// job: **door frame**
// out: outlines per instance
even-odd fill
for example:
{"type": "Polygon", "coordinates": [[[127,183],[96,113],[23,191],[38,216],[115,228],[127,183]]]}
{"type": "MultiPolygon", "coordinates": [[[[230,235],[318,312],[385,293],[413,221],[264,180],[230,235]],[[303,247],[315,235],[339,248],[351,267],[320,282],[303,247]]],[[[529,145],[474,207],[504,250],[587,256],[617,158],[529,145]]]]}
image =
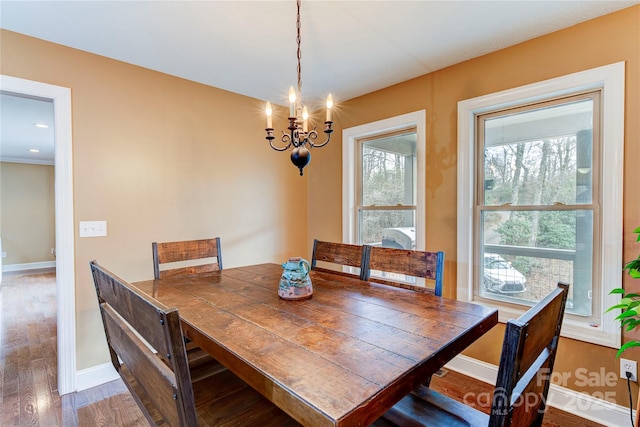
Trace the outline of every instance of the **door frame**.
{"type": "Polygon", "coordinates": [[[55,194],[56,269],[57,337],[58,394],[63,395],[76,391],[76,319],[75,296],[75,265],[74,242],[72,143],[72,125],[71,92],[69,88],[8,76],[0,75],[0,88],[3,92],[49,100],[53,101],[55,150],[54,158],[55,194]]]}

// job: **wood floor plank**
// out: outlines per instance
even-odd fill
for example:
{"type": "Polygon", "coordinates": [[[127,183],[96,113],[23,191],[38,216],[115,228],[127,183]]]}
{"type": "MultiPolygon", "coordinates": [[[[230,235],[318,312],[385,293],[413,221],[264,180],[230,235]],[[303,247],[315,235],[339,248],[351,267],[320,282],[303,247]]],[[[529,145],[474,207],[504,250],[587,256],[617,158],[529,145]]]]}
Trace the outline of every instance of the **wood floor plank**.
{"type": "Polygon", "coordinates": [[[3,403],[4,389],[4,358],[0,358],[0,408],[3,403]]]}
{"type": "Polygon", "coordinates": [[[3,357],[4,361],[3,378],[3,395],[11,395],[19,393],[18,380],[18,368],[17,353],[14,346],[5,346],[3,343],[3,348],[7,354],[3,357]]]}
{"type": "Polygon", "coordinates": [[[5,426],[16,426],[20,425],[20,397],[18,393],[3,396],[3,400],[2,411],[0,417],[0,425],[5,426]]]}
{"type": "Polygon", "coordinates": [[[54,427],[60,425],[61,420],[56,412],[56,409],[54,403],[55,399],[53,394],[51,393],[48,375],[48,366],[41,358],[32,362],[34,388],[36,392],[36,405],[38,416],[39,427],[54,427]]]}
{"type": "Polygon", "coordinates": [[[49,391],[52,393],[57,394],[58,387],[57,368],[57,349],[56,347],[57,343],[55,338],[50,338],[43,347],[43,356],[41,360],[44,364],[46,368],[47,375],[49,386],[49,391]]]}
{"type": "Polygon", "coordinates": [[[20,418],[21,426],[38,426],[38,418],[37,405],[33,375],[33,371],[30,366],[24,371],[20,371],[19,376],[20,404],[20,418]]]}

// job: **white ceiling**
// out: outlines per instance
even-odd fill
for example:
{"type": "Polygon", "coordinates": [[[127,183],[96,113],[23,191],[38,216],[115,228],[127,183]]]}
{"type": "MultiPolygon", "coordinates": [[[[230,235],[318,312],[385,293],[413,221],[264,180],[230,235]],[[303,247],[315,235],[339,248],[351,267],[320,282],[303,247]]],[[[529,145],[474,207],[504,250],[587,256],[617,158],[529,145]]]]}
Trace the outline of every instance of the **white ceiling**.
{"type": "Polygon", "coordinates": [[[34,163],[39,164],[53,164],[54,156],[54,118],[52,101],[36,99],[2,93],[0,97],[0,160],[5,161],[34,163]],[[35,125],[47,125],[46,129],[35,125]],[[40,152],[30,152],[31,149],[36,149],[40,152]]]}
{"type": "MultiPolygon", "coordinates": [[[[294,0],[281,1],[22,1],[0,0],[0,27],[6,29],[256,98],[286,105],[288,87],[296,85],[296,5],[294,0]]],[[[615,0],[459,1],[345,1],[304,0],[301,9],[302,79],[303,99],[313,110],[329,92],[337,103],[349,99],[624,8],[639,4],[640,0],[619,1],[615,0]]],[[[2,152],[4,157],[4,137],[10,137],[3,113],[2,152]]]]}

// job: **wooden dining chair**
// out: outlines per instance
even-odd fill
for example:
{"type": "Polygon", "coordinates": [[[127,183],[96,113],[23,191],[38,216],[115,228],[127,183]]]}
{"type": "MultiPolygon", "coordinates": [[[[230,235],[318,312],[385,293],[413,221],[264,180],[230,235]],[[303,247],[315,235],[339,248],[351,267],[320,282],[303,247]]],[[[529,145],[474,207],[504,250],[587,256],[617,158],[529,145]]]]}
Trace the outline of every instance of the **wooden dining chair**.
{"type": "MultiPolygon", "coordinates": [[[[336,270],[332,270],[316,266],[318,261],[330,263],[345,266],[356,267],[360,269],[359,278],[363,280],[365,271],[364,267],[366,263],[366,253],[363,245],[359,245],[333,242],[323,241],[315,239],[314,241],[311,265],[311,270],[326,271],[336,273],[336,270]]],[[[354,275],[340,271],[338,273],[352,276],[354,275]]]]}
{"type": "Polygon", "coordinates": [[[149,422],[153,425],[162,425],[192,427],[196,426],[235,425],[285,426],[300,425],[226,368],[195,382],[190,374],[178,310],[174,308],[168,308],[158,301],[140,292],[133,286],[92,261],[90,265],[98,298],[112,363],[149,422]]]}
{"type": "Polygon", "coordinates": [[[194,274],[222,270],[222,253],[221,249],[220,238],[217,237],[212,239],[195,240],[159,243],[153,241],[152,246],[154,273],[154,278],[159,279],[166,277],[184,276],[194,274]],[[213,262],[202,263],[198,265],[181,266],[168,269],[163,267],[162,271],[159,267],[163,264],[174,264],[186,261],[201,260],[212,259],[213,262]]]}
{"type": "Polygon", "coordinates": [[[444,252],[431,252],[375,246],[367,246],[367,262],[365,269],[364,280],[386,284],[409,289],[420,292],[432,293],[438,296],[442,295],[444,260],[444,252]],[[382,278],[370,275],[372,270],[434,280],[435,284],[434,288],[413,285],[403,281],[393,280],[384,277],[382,278]]]}
{"type": "Polygon", "coordinates": [[[506,327],[496,386],[494,391],[490,415],[423,386],[401,400],[383,415],[385,419],[399,426],[487,426],[493,427],[514,426],[541,426],[546,406],[546,402],[568,294],[569,284],[559,282],[557,288],[516,320],[508,320],[506,327]]]}

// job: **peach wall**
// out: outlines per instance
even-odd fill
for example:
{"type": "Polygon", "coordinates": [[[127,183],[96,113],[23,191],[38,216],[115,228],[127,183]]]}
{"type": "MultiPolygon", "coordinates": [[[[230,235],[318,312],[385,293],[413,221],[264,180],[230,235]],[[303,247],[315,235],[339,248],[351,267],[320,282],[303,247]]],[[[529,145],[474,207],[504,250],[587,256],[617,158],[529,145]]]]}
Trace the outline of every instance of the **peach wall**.
{"type": "Polygon", "coordinates": [[[49,262],[56,261],[50,249],[56,248],[55,243],[54,175],[52,166],[20,163],[0,162],[0,216],[3,220],[0,224],[0,234],[2,238],[3,250],[7,256],[2,261],[3,265],[49,262]]]}
{"type": "Polygon", "coordinates": [[[278,153],[270,149],[264,137],[264,103],[258,100],[3,30],[0,34],[2,74],[71,88],[73,124],[74,221],[107,220],[108,237],[78,238],[76,225],[75,250],[78,370],[109,362],[106,347],[94,337],[104,336],[88,264],[94,258],[113,272],[130,281],[152,278],[151,242],[220,236],[225,267],[286,260],[289,256],[306,254],[307,225],[306,177],[301,178],[285,153],[278,153]]]}
{"type": "MultiPolygon", "coordinates": [[[[335,141],[322,151],[316,152],[314,161],[332,166],[314,169],[309,175],[309,235],[341,239],[341,134],[343,129],[422,109],[427,109],[426,233],[426,250],[444,250],[446,254],[444,295],[454,298],[456,285],[457,157],[457,105],[458,101],[496,92],[620,61],[626,61],[624,231],[624,260],[635,259],[640,251],[640,245],[635,242],[632,230],[640,224],[640,205],[637,194],[637,185],[640,181],[640,170],[637,166],[640,149],[640,5],[618,12],[490,54],[461,63],[343,103],[336,108],[334,119],[336,124],[335,141]]],[[[618,404],[628,406],[626,383],[617,379],[614,387],[603,385],[584,385],[578,369],[583,368],[590,372],[619,372],[616,350],[567,339],[561,339],[555,371],[572,375],[561,385],[596,396],[611,391],[618,404]]],[[[504,327],[498,327],[464,353],[474,358],[498,365],[504,327]]],[[[640,289],[640,281],[632,281],[625,276],[625,286],[629,289],[640,289]]],[[[638,359],[639,352],[627,352],[624,356],[638,359]]]]}

